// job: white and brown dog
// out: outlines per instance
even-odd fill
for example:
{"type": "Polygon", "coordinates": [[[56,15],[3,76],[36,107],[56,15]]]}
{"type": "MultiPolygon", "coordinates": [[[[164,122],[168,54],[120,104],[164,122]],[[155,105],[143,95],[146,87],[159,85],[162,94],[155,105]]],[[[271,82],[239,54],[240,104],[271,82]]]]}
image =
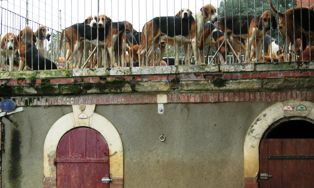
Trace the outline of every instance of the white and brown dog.
{"type": "MultiPolygon", "coordinates": [[[[156,56],[149,53],[158,53],[162,56],[164,47],[164,43],[168,43],[167,40],[172,39],[170,43],[176,41],[182,44],[187,44],[191,42],[194,55],[197,63],[200,63],[200,58],[199,51],[197,48],[197,40],[198,34],[202,30],[204,23],[210,20],[215,18],[216,8],[209,3],[200,9],[200,13],[196,15],[196,19],[191,15],[191,11],[184,9],[179,12],[177,16],[157,17],[154,18],[145,24],[142,31],[141,40],[141,46],[139,50],[139,57],[140,61],[144,62],[146,57],[148,57],[146,61],[148,65],[153,65],[154,63],[150,61],[150,58],[156,56]]],[[[176,57],[176,64],[178,64],[178,57],[176,57]]],[[[158,58],[160,59],[163,57],[158,58]]]]}
{"type": "Polygon", "coordinates": [[[21,71],[24,70],[26,66],[25,65],[26,63],[24,58],[22,58],[20,57],[24,55],[22,54],[25,52],[21,52],[21,48],[20,44],[23,43],[27,44],[31,44],[35,45],[36,41],[36,37],[32,29],[28,26],[27,26],[21,30],[18,35],[17,38],[19,45],[19,50],[18,50],[20,58],[19,64],[19,69],[17,70],[21,71]]]}
{"type": "Polygon", "coordinates": [[[61,34],[60,45],[60,49],[62,49],[63,43],[63,38],[65,38],[66,48],[66,56],[65,58],[67,63],[67,67],[69,66],[69,62],[73,61],[73,67],[78,68],[81,66],[82,56],[83,56],[84,44],[84,40],[90,41],[98,38],[97,33],[98,35],[97,28],[97,17],[89,16],[91,17],[86,18],[84,22],[75,24],[68,27],[64,29],[63,30],[61,34]]]}
{"type": "Polygon", "coordinates": [[[257,61],[263,60],[262,59],[263,40],[266,35],[266,34],[271,28],[276,29],[277,25],[276,19],[272,14],[270,10],[265,10],[259,17],[255,17],[255,18],[251,20],[249,28],[247,41],[245,54],[245,58],[246,62],[252,62],[254,56],[256,58],[256,62],[257,61]]]}
{"type": "Polygon", "coordinates": [[[45,47],[45,40],[50,40],[50,36],[51,36],[49,32],[48,34],[48,28],[44,26],[40,26],[36,31],[34,34],[35,34],[36,38],[36,46],[41,56],[46,57],[47,57],[47,51],[45,47]]]}
{"type": "Polygon", "coordinates": [[[197,25],[196,28],[196,36],[192,41],[192,45],[195,61],[199,64],[204,64],[204,60],[203,55],[205,54],[201,54],[201,53],[198,47],[198,41],[200,41],[201,36],[204,29],[204,26],[206,22],[211,21],[215,21],[217,18],[217,12],[216,8],[212,5],[210,4],[206,4],[208,5],[205,5],[201,8],[199,13],[197,13],[195,17],[197,25]]]}
{"type": "Polygon", "coordinates": [[[126,21],[116,22],[112,22],[110,18],[104,15],[101,15],[97,18],[99,19],[98,23],[100,28],[104,30],[99,30],[103,33],[104,37],[101,37],[102,40],[101,40],[104,44],[104,52],[103,54],[104,60],[101,61],[104,62],[110,62],[110,65],[103,65],[106,67],[125,66],[126,62],[127,41],[126,36],[126,31],[131,32],[133,27],[132,24],[126,21]],[[109,57],[109,61],[108,60],[109,57]]]}
{"type": "Polygon", "coordinates": [[[11,71],[13,70],[13,66],[14,60],[18,51],[18,41],[17,36],[13,33],[9,32],[2,36],[1,41],[1,63],[7,64],[6,63],[8,59],[9,63],[9,71],[11,71]]]}

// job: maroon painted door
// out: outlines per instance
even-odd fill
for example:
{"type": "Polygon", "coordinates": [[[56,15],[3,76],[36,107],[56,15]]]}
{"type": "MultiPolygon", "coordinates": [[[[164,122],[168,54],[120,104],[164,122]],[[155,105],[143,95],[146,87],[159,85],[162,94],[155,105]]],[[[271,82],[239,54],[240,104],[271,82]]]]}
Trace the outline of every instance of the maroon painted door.
{"type": "Polygon", "coordinates": [[[260,145],[260,162],[259,185],[260,188],[309,188],[314,187],[314,139],[310,138],[306,139],[302,138],[298,139],[263,139],[260,145]]]}
{"type": "Polygon", "coordinates": [[[109,160],[108,156],[109,152],[108,146],[105,140],[101,134],[94,130],[89,128],[78,128],[70,131],[65,134],[61,139],[58,145],[57,150],[56,166],[57,170],[57,188],[110,188],[109,184],[102,183],[101,180],[104,177],[109,177],[109,160]]]}

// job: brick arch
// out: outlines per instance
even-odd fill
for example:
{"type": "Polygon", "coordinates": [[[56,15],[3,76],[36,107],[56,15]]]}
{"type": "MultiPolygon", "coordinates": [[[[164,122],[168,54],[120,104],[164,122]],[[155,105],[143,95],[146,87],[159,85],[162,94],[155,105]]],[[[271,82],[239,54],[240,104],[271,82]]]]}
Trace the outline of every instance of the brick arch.
{"type": "Polygon", "coordinates": [[[244,144],[244,172],[245,188],[257,188],[258,186],[257,181],[257,177],[259,169],[259,145],[262,138],[264,134],[272,124],[279,121],[284,118],[289,118],[295,117],[313,120],[314,122],[314,105],[312,102],[300,101],[288,101],[277,103],[271,106],[266,109],[257,117],[249,128],[247,132],[244,144]]]}
{"type": "Polygon", "coordinates": [[[110,187],[113,188],[123,188],[123,149],[122,142],[120,136],[118,132],[112,124],[104,117],[98,114],[94,113],[95,105],[88,106],[73,106],[73,112],[65,115],[56,121],[51,127],[46,137],[44,145],[44,155],[43,159],[44,164],[44,168],[43,175],[44,173],[43,188],[56,188],[56,168],[54,162],[56,156],[56,152],[58,144],[63,135],[74,128],[83,127],[88,127],[93,129],[97,131],[104,137],[108,144],[109,148],[110,173],[113,180],[110,187]]]}

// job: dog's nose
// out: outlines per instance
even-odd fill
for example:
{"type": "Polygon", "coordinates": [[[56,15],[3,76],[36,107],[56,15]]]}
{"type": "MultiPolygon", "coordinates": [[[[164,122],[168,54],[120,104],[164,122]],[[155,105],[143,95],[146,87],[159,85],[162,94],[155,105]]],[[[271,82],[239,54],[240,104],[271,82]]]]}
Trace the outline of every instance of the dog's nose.
{"type": "Polygon", "coordinates": [[[49,42],[50,40],[51,34],[47,34],[46,38],[49,42]]]}
{"type": "Polygon", "coordinates": [[[98,24],[94,23],[93,22],[92,27],[96,27],[97,25],[98,24]]]}
{"type": "Polygon", "coordinates": [[[188,16],[188,14],[186,13],[184,13],[184,18],[187,18],[188,16]]]}
{"type": "Polygon", "coordinates": [[[13,50],[13,47],[11,46],[10,45],[9,50],[13,50]]]}

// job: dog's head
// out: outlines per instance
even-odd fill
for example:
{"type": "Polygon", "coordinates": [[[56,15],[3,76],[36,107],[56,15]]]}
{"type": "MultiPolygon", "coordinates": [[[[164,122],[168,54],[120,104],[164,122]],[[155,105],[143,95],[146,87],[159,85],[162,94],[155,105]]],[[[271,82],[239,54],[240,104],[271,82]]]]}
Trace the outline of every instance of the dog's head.
{"type": "Polygon", "coordinates": [[[89,25],[91,27],[96,27],[97,25],[97,17],[93,16],[91,16],[87,17],[84,21],[84,24],[89,25]]]}
{"type": "Polygon", "coordinates": [[[1,48],[7,50],[14,50],[18,49],[18,43],[17,36],[15,34],[11,33],[6,33],[3,37],[1,41],[1,48]]]}
{"type": "Polygon", "coordinates": [[[33,44],[36,43],[36,37],[32,29],[28,26],[26,27],[22,30],[20,31],[18,36],[17,36],[19,43],[21,42],[33,44]]]}
{"type": "Polygon", "coordinates": [[[125,31],[128,32],[133,32],[133,26],[130,22],[126,21],[124,21],[125,31]]]}
{"type": "Polygon", "coordinates": [[[48,39],[47,40],[49,41],[50,40],[50,36],[51,36],[49,32],[49,29],[45,26],[40,26],[36,31],[35,33],[34,33],[37,38],[37,39],[42,40],[48,39]]]}
{"type": "Polygon", "coordinates": [[[101,15],[97,17],[97,22],[100,28],[101,27],[105,27],[110,25],[112,21],[111,20],[110,18],[105,15],[101,15]]]}
{"type": "Polygon", "coordinates": [[[217,12],[216,8],[212,5],[210,4],[206,4],[208,5],[203,6],[200,10],[205,22],[210,21],[214,21],[217,17],[217,12]]]}
{"type": "Polygon", "coordinates": [[[187,19],[193,16],[193,15],[192,11],[186,8],[182,9],[176,14],[177,17],[181,17],[183,19],[187,19]]]}
{"type": "Polygon", "coordinates": [[[264,30],[267,31],[271,29],[272,27],[272,29],[276,29],[277,25],[277,23],[276,18],[275,18],[270,10],[265,10],[267,11],[264,11],[260,17],[258,25],[258,27],[260,30],[264,30]]]}

